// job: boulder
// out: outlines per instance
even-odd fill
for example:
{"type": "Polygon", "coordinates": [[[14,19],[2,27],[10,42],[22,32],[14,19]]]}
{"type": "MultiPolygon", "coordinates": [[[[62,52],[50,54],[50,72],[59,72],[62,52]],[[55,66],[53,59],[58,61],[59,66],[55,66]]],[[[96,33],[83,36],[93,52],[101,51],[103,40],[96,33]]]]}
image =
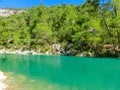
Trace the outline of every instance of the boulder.
{"type": "Polygon", "coordinates": [[[13,44],[11,43],[13,43],[13,39],[9,39],[8,42],[9,43],[13,44]]]}
{"type": "Polygon", "coordinates": [[[80,54],[81,57],[85,57],[83,56],[88,57],[92,57],[93,56],[92,53],[88,52],[84,52],[80,54]]]}
{"type": "Polygon", "coordinates": [[[46,55],[51,55],[53,54],[49,51],[45,52],[46,55]]]}

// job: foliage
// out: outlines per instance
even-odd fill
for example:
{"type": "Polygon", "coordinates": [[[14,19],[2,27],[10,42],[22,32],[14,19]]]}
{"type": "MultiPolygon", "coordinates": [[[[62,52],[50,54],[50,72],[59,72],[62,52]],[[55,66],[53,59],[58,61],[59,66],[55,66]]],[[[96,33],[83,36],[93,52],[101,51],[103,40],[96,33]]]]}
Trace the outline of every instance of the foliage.
{"type": "Polygon", "coordinates": [[[120,7],[117,3],[120,1],[115,0],[101,4],[100,5],[100,0],[85,0],[87,1],[83,4],[78,6],[61,4],[63,5],[52,6],[48,7],[41,5],[37,7],[33,7],[29,9],[26,13],[24,13],[13,15],[9,17],[0,17],[0,34],[1,32],[0,39],[0,47],[12,47],[17,46],[15,47],[20,48],[24,47],[28,49],[34,49],[44,47],[46,46],[47,48],[41,51],[45,52],[45,50],[48,50],[48,46],[52,44],[57,42],[66,45],[73,43],[73,48],[74,50],[83,51],[88,51],[96,53],[101,52],[105,44],[113,44],[119,47],[120,45],[120,7]],[[14,40],[13,45],[10,44],[12,43],[8,43],[9,38],[14,40]]]}

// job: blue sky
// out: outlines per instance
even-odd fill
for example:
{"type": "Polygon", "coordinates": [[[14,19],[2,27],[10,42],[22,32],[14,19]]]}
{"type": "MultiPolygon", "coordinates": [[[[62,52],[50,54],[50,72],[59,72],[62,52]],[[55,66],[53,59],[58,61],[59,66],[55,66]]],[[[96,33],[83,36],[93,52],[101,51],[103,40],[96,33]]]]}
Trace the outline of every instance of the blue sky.
{"type": "Polygon", "coordinates": [[[66,3],[67,4],[73,4],[78,5],[83,3],[85,1],[83,0],[0,0],[0,8],[4,8],[8,7],[15,8],[23,8],[35,6],[39,5],[41,1],[42,1],[44,5],[48,6],[60,4],[66,3]]]}

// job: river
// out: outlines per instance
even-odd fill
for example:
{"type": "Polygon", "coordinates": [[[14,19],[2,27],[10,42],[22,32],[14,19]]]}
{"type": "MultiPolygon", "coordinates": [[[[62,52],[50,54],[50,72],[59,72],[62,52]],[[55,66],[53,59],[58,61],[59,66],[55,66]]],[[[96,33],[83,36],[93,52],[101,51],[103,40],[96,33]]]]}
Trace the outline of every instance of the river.
{"type": "Polygon", "coordinates": [[[8,85],[7,86],[6,90],[119,90],[120,88],[120,60],[115,58],[98,58],[78,57],[58,56],[33,55],[29,55],[7,54],[1,54],[0,57],[0,71],[4,72],[7,77],[7,80],[4,82],[8,85]]]}

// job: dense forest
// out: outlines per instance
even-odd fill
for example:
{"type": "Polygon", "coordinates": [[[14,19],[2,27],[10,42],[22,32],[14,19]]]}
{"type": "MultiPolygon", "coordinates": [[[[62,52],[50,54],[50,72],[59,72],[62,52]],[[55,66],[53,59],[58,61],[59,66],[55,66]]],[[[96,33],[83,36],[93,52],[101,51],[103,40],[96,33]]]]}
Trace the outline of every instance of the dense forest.
{"type": "Polygon", "coordinates": [[[39,5],[39,6],[28,9],[28,11],[20,14],[16,14],[8,17],[0,17],[0,48],[12,49],[14,50],[23,48],[27,50],[34,50],[38,52],[44,53],[50,50],[53,51],[50,47],[54,44],[60,44],[63,49],[64,49],[64,54],[62,55],[79,55],[84,52],[89,53],[87,54],[91,53],[93,56],[114,57],[120,57],[120,6],[119,4],[120,0],[115,0],[100,4],[101,0],[87,0],[81,5],[76,6],[74,5],[68,5],[64,4],[60,5],[50,6],[39,5]],[[70,50],[72,51],[68,52],[66,52],[70,50]]]}

